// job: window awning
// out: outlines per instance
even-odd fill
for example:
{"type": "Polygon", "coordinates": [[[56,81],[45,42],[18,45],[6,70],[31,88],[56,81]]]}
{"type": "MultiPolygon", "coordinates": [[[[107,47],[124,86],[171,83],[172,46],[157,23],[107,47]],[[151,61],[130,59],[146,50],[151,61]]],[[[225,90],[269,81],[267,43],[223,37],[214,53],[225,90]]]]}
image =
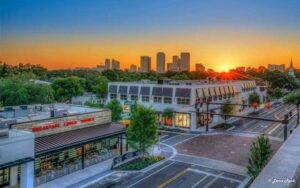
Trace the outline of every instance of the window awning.
{"type": "Polygon", "coordinates": [[[158,96],[162,96],[162,88],[160,87],[153,87],[152,90],[152,95],[158,96]]]}
{"type": "Polygon", "coordinates": [[[139,87],[137,86],[130,86],[129,93],[129,94],[134,95],[138,95],[138,91],[139,87]]]}
{"type": "Polygon", "coordinates": [[[128,86],[120,86],[119,88],[119,92],[117,93],[122,94],[127,94],[128,92],[128,86]]]}
{"type": "Polygon", "coordinates": [[[233,86],[233,89],[234,93],[238,93],[237,88],[236,86],[233,86]]]}
{"type": "Polygon", "coordinates": [[[162,91],[162,96],[168,97],[172,97],[173,95],[173,88],[163,88],[162,91]]]}
{"type": "Polygon", "coordinates": [[[220,86],[222,87],[219,87],[220,90],[222,95],[225,95],[226,94],[224,88],[225,87],[220,86]]]}
{"type": "Polygon", "coordinates": [[[228,86],[224,86],[225,93],[228,94],[229,94],[229,91],[228,86]]]}
{"type": "Polygon", "coordinates": [[[125,125],[117,123],[110,123],[106,124],[98,125],[67,131],[63,132],[35,138],[35,155],[39,155],[53,152],[67,148],[74,147],[84,144],[93,142],[102,138],[106,138],[125,133],[126,129],[125,125]]]}
{"type": "Polygon", "coordinates": [[[207,88],[203,88],[203,92],[205,97],[210,97],[209,89],[207,88]]]}
{"type": "Polygon", "coordinates": [[[234,93],[233,88],[232,86],[228,86],[229,90],[229,91],[232,95],[234,93]]]}
{"type": "Polygon", "coordinates": [[[175,97],[181,97],[190,98],[191,96],[191,89],[187,88],[176,88],[175,97]]]}
{"type": "Polygon", "coordinates": [[[150,87],[141,87],[140,91],[140,95],[150,95],[150,87]]]}
{"type": "Polygon", "coordinates": [[[110,85],[109,88],[109,93],[117,94],[117,85],[110,85]]]}
{"type": "Polygon", "coordinates": [[[204,96],[202,88],[197,88],[196,92],[197,90],[197,94],[198,98],[203,98],[204,96]]]}
{"type": "Polygon", "coordinates": [[[211,96],[216,96],[214,89],[215,88],[209,88],[209,92],[211,96]]]}
{"type": "Polygon", "coordinates": [[[215,89],[216,96],[217,95],[221,95],[220,88],[218,87],[213,88],[215,89]]]}

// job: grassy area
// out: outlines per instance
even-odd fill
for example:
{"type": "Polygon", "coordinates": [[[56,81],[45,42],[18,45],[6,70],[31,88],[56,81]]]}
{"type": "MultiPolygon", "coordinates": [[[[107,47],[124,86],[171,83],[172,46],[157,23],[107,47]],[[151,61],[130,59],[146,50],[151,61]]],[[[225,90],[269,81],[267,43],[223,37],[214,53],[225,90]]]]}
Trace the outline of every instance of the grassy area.
{"type": "Polygon", "coordinates": [[[164,127],[160,127],[159,130],[169,131],[183,133],[187,131],[178,128],[174,128],[164,127]]]}
{"type": "Polygon", "coordinates": [[[164,157],[160,156],[148,156],[150,157],[138,158],[137,158],[133,160],[119,166],[114,169],[118,170],[140,170],[145,168],[155,163],[164,159],[164,157]]]}

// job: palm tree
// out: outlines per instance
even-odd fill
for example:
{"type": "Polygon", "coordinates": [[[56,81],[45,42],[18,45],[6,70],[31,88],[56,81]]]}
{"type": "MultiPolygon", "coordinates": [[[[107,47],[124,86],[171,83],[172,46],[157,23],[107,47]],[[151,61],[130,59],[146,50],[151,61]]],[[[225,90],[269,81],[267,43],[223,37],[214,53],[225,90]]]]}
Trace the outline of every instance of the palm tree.
{"type": "Polygon", "coordinates": [[[285,104],[291,104],[296,105],[297,111],[297,124],[296,126],[300,125],[299,124],[299,117],[300,119],[299,115],[300,117],[299,113],[300,99],[300,91],[296,91],[298,92],[294,92],[289,94],[285,97],[284,98],[283,100],[285,104]]]}

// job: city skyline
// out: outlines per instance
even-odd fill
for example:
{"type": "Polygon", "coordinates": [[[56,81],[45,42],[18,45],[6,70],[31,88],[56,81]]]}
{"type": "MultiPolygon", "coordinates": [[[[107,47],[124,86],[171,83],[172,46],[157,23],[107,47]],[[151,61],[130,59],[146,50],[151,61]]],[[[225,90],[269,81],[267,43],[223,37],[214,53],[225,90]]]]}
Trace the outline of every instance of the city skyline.
{"type": "Polygon", "coordinates": [[[157,1],[145,2],[120,0],[116,2],[106,1],[93,1],[85,2],[65,0],[61,1],[45,1],[41,2],[32,0],[24,1],[13,0],[9,1],[3,0],[0,4],[0,18],[1,22],[0,39],[0,60],[14,65],[20,62],[26,63],[39,64],[50,69],[85,67],[94,67],[104,62],[106,58],[114,58],[121,62],[121,69],[129,68],[131,64],[140,65],[140,56],[144,55],[152,57],[153,61],[152,69],[156,70],[156,53],[160,51],[166,53],[166,63],[172,62],[172,56],[184,52],[191,52],[191,70],[194,70],[195,64],[202,63],[205,67],[220,71],[240,66],[247,66],[257,67],[261,65],[267,67],[268,64],[284,64],[288,66],[292,57],[295,68],[300,67],[300,35],[299,12],[300,0],[292,0],[287,3],[279,0],[269,1],[246,1],[240,2],[233,0],[227,1],[215,0],[207,2],[178,0],[174,1],[157,1]]]}

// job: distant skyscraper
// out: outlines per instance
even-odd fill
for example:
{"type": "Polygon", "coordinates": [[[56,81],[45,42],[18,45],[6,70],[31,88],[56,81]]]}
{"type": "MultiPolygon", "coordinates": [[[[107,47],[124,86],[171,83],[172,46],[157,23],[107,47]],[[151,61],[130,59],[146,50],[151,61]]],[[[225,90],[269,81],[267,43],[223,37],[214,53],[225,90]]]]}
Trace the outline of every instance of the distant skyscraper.
{"type": "Polygon", "coordinates": [[[204,72],[205,71],[205,67],[201,64],[195,64],[195,71],[200,72],[204,72]]]}
{"type": "Polygon", "coordinates": [[[112,69],[116,70],[120,70],[120,62],[114,59],[112,59],[112,69]]]}
{"type": "Polygon", "coordinates": [[[158,52],[157,55],[157,73],[164,73],[165,71],[165,53],[161,52],[158,52]]]}
{"type": "Polygon", "coordinates": [[[111,69],[110,59],[106,59],[105,62],[105,69],[107,70],[111,69]]]}
{"type": "Polygon", "coordinates": [[[149,72],[151,69],[151,57],[147,56],[141,56],[140,63],[140,72],[149,72]]]}
{"type": "Polygon", "coordinates": [[[293,63],[291,58],[291,60],[288,74],[293,77],[295,77],[293,63]]]}
{"type": "Polygon", "coordinates": [[[180,60],[178,56],[173,56],[173,71],[181,71],[181,64],[180,60]]]}
{"type": "Polygon", "coordinates": [[[137,66],[133,64],[131,64],[130,67],[130,72],[136,72],[137,70],[137,66]]]}
{"type": "Polygon", "coordinates": [[[173,68],[173,63],[167,63],[167,71],[174,71],[173,68]]]}
{"type": "Polygon", "coordinates": [[[283,64],[278,65],[272,64],[268,64],[268,70],[272,71],[276,71],[276,70],[281,72],[285,72],[285,65],[283,64]]]}
{"type": "Polygon", "coordinates": [[[180,57],[181,63],[181,71],[190,71],[190,53],[186,52],[182,52],[181,55],[181,59],[180,57]]]}

